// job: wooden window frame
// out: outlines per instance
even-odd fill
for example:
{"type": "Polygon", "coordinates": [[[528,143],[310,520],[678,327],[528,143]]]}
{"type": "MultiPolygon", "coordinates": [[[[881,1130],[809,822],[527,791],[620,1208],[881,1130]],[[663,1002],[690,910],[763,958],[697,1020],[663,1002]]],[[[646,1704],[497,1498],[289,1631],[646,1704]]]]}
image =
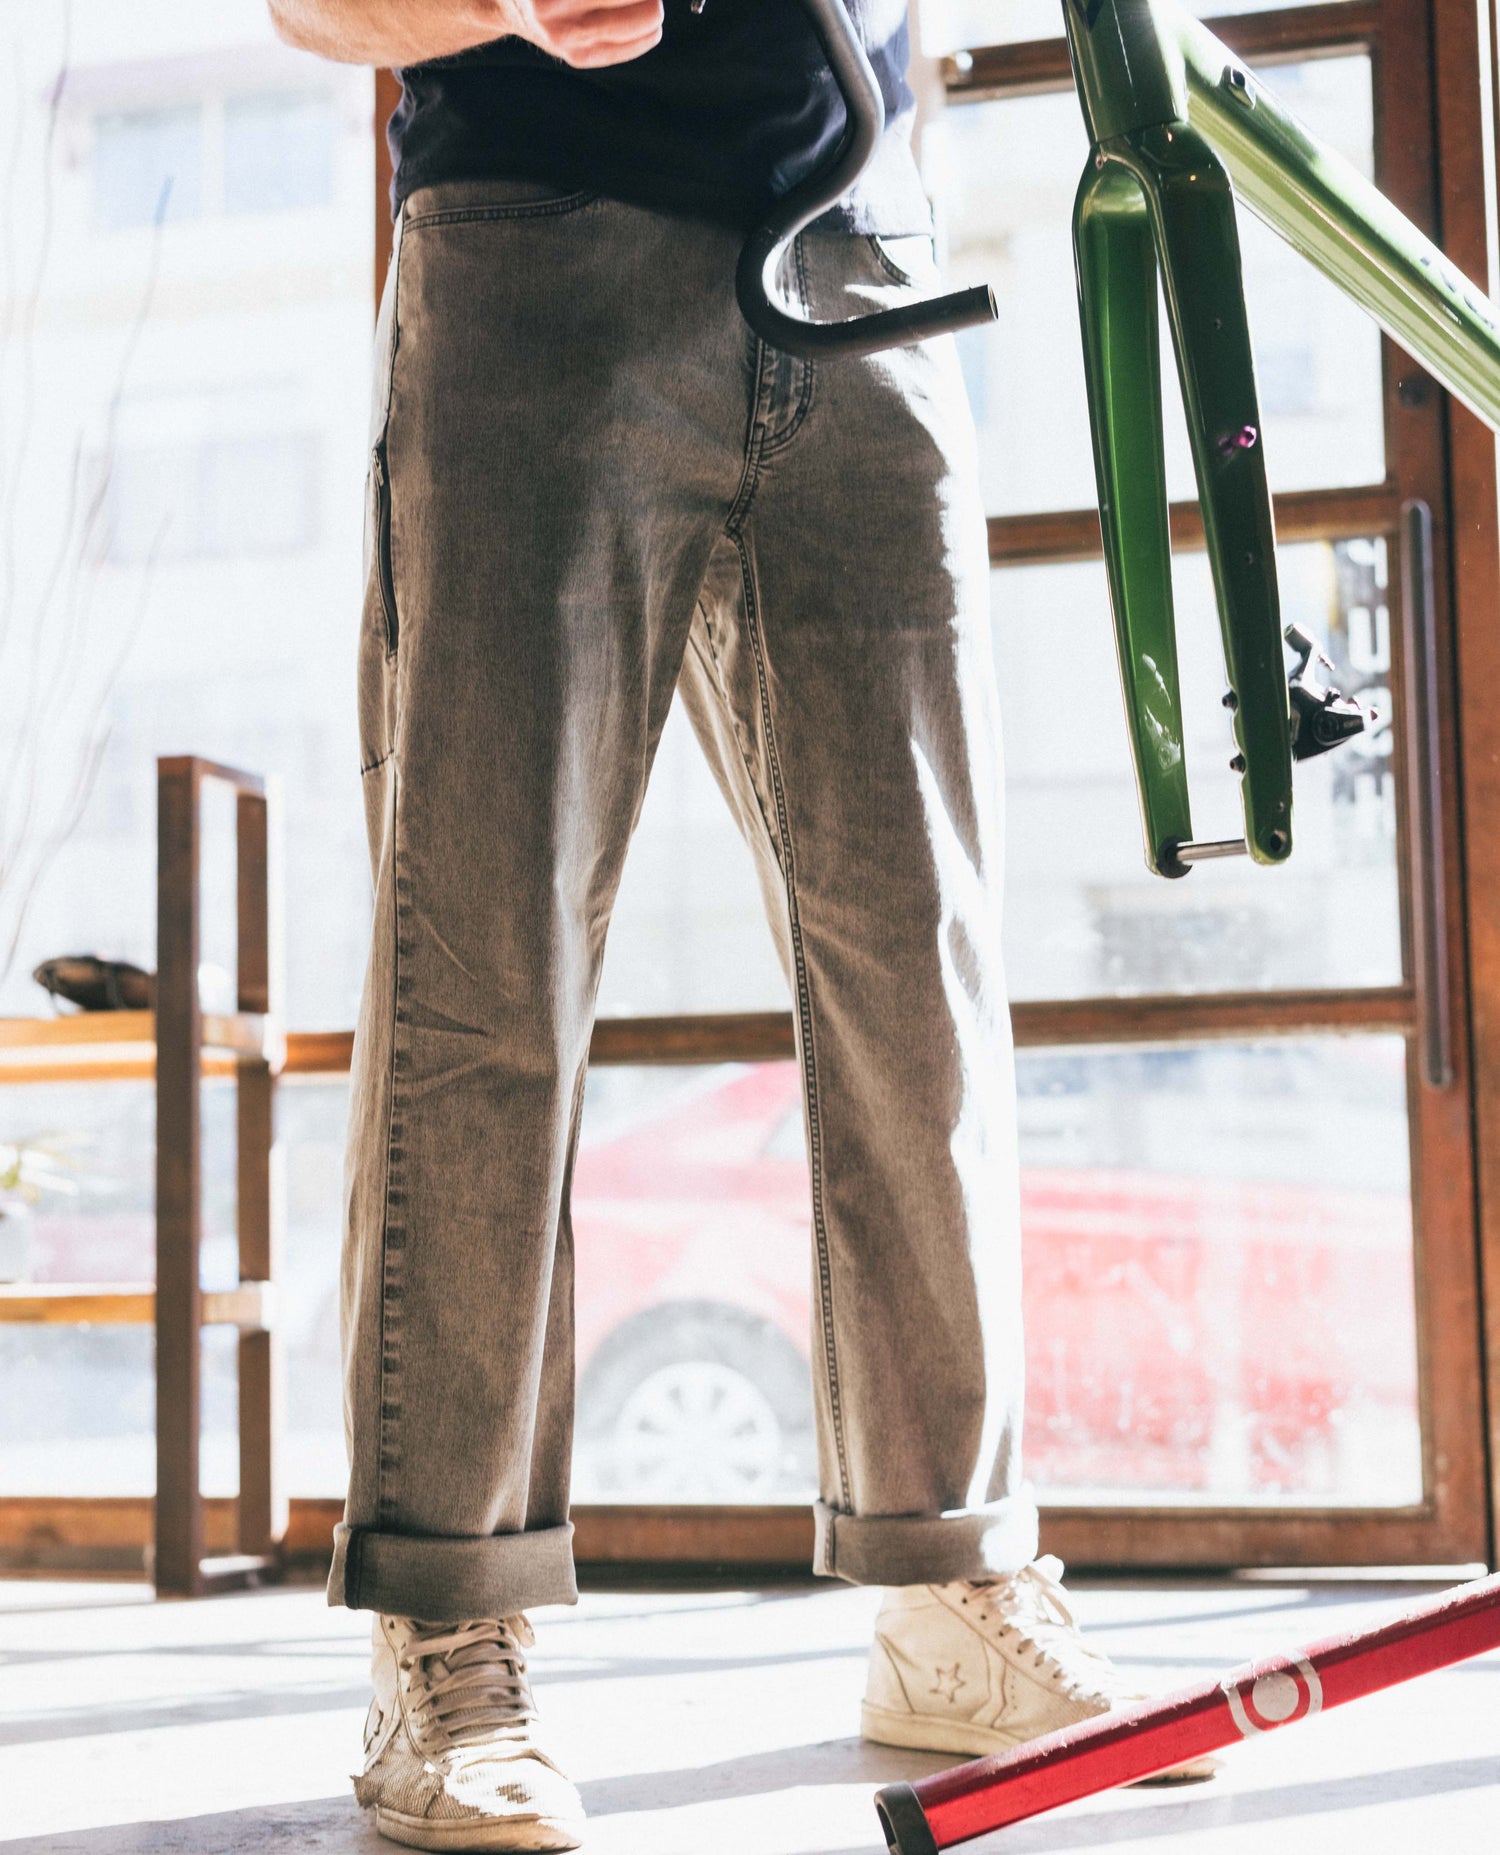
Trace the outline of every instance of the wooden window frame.
{"type": "MultiPolygon", "coordinates": [[[[1488,1461],[1499,1448],[1500,1370],[1500,1293],[1481,1301],[1480,1249],[1491,1281],[1500,1283],[1500,1189],[1480,1195],[1500,1162],[1500,720],[1489,692],[1499,688],[1500,528],[1494,436],[1385,339],[1382,366],[1387,468],[1384,482],[1276,497],[1278,537],[1288,542],[1382,534],[1399,556],[1401,501],[1419,494],[1433,509],[1441,788],[1465,800],[1443,806],[1445,914],[1455,944],[1447,999],[1423,1000],[1411,980],[1414,925],[1407,881],[1413,768],[1398,734],[1404,983],[1390,988],[1017,1002],[1013,1012],[1018,1047],[1180,1043],[1208,1038],[1393,1031],[1413,1047],[1428,1009],[1449,1011],[1457,1075],[1449,1088],[1429,1088],[1408,1056],[1408,1104],[1413,1153],[1413,1230],[1425,1495],[1413,1508],[1046,1507],[1045,1541],[1075,1562],[1112,1565],[1453,1562],[1490,1558],[1500,1524],[1500,1499],[1488,1461]]],[[[1496,0],[1484,16],[1429,0],[1332,0],[1213,20],[1213,29],[1248,61],[1265,65],[1360,53],[1370,57],[1378,182],[1394,201],[1476,278],[1489,278],[1495,253],[1496,0]]],[[[944,59],[940,77],[950,105],[1069,89],[1067,43],[1058,38],[977,49],[944,59]]],[[[755,1060],[750,1042],[771,1056],[792,1054],[791,1017],[774,1034],[764,1018],[744,1043],[733,1019],[669,1020],[656,1027],[599,1026],[603,1044],[641,1062],[676,1060],[755,1060]]],[[[1096,509],[990,519],[990,560],[998,567],[1100,558],[1096,509]]],[[[1201,547],[1202,523],[1194,504],[1172,508],[1173,547],[1201,547]]],[[[377,85],[377,119],[383,122],[396,95],[391,79],[377,85]]],[[[389,222],[383,214],[376,274],[383,277],[389,253],[389,222]]]]}

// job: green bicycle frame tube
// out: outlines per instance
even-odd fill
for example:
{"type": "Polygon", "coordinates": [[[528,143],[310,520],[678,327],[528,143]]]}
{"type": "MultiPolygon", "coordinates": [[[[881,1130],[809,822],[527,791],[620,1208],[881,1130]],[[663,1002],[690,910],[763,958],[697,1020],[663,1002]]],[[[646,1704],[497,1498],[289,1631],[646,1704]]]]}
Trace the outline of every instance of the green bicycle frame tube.
{"type": "Polygon", "coordinates": [[[1490,425],[1500,431],[1500,317],[1485,295],[1350,163],[1307,131],[1214,35],[1174,0],[1064,0],[1080,95],[1091,136],[1095,143],[1175,120],[1190,122],[1211,143],[1245,204],[1360,305],[1445,387],[1490,425]],[[1086,32],[1071,15],[1075,5],[1090,18],[1086,32]]]}
{"type": "Polygon", "coordinates": [[[1320,143],[1251,76],[1237,57],[1172,0],[1151,0],[1157,19],[1170,21],[1183,61],[1189,120],[1205,136],[1222,160],[1245,204],[1363,308],[1444,386],[1492,427],[1500,429],[1500,323],[1489,300],[1349,162],[1320,143]]]}

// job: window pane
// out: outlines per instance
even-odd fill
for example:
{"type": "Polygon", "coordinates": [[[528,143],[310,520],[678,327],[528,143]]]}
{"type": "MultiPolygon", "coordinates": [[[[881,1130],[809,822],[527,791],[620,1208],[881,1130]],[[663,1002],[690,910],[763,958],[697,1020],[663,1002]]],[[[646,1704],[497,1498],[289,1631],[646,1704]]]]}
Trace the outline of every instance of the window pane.
{"type": "Polygon", "coordinates": [[[658,752],[609,932],[599,1005],[602,1015],[646,1015],[788,1008],[789,996],[768,927],[754,867],[679,703],[674,703],[658,752]]]}
{"type": "MultiPolygon", "coordinates": [[[[154,1089],[148,1081],[0,1085],[0,1143],[44,1147],[57,1154],[57,1189],[43,1189],[23,1220],[22,1266],[5,1279],[57,1283],[150,1283],[154,1274],[154,1089]]],[[[228,1286],[237,1278],[234,1232],[234,1092],[227,1081],[212,1078],[203,1089],[204,1191],[202,1284],[211,1290],[228,1286]]],[[[9,1196],[0,1196],[0,1203],[13,1214],[17,1206],[9,1196]]]]}
{"type": "Polygon", "coordinates": [[[793,1064],[677,1070],[591,1070],[574,1190],[579,1374],[575,1493],[579,1500],[759,1501],[810,1497],[817,1487],[808,1372],[808,1193],[796,1068],[793,1064]]]}
{"type": "MultiPolygon", "coordinates": [[[[1069,92],[951,107],[938,119],[932,171],[955,280],[992,283],[1001,309],[998,327],[959,336],[966,376],[980,432],[986,504],[996,514],[1092,506],[1096,496],[1081,353],[1071,239],[1071,207],[1088,148],[1077,101],[1069,92]]],[[[1239,213],[1251,333],[1262,400],[1267,465],[1274,490],[1380,482],[1385,477],[1379,334],[1370,320],[1257,220],[1239,213]]],[[[1305,121],[1368,174],[1372,165],[1373,123],[1368,59],[1360,55],[1275,67],[1270,85],[1305,121]]],[[[1176,499],[1195,500],[1196,492],[1175,370],[1163,314],[1162,373],[1169,492],[1176,499]]]]}
{"type": "MultiPolygon", "coordinates": [[[[153,1337],[149,1327],[71,1327],[0,1324],[0,1384],[24,1387],[26,1396],[0,1404],[0,1486],[6,1495],[150,1496],[155,1480],[153,1337]]],[[[206,1329],[203,1344],[201,1486],[210,1497],[234,1496],[238,1485],[236,1422],[236,1335],[228,1328],[206,1329]]]]}
{"type": "Polygon", "coordinates": [[[0,481],[12,486],[4,551],[9,604],[0,644],[0,731],[8,761],[0,802],[0,1012],[46,1010],[28,974],[46,956],[85,951],[155,965],[155,765],[158,753],[195,753],[277,777],[285,794],[288,1014],[298,1027],[346,1027],[355,1021],[370,919],[368,850],[360,800],[354,695],[373,321],[371,73],[317,63],[278,44],[264,7],[199,8],[189,57],[147,9],[127,47],[109,8],[72,9],[50,1],[14,11],[15,97],[23,99],[6,275],[0,281],[0,406],[31,406],[29,417],[0,420],[0,481]],[[167,172],[177,175],[162,234],[124,237],[100,228],[150,222],[167,172]],[[57,83],[64,57],[78,83],[57,83]]]}
{"type": "MultiPolygon", "coordinates": [[[[46,1193],[31,1213],[0,1218],[0,1281],[149,1283],[154,1275],[153,1167],[154,1107],[152,1086],[144,1082],[0,1087],[0,1143],[50,1138],[64,1142],[66,1180],[77,1194],[46,1193]]],[[[25,1397],[0,1400],[0,1488],[7,1493],[142,1494],[154,1486],[154,1393],[152,1336],[149,1328],[40,1328],[0,1325],[0,1384],[26,1387],[25,1397]]],[[[338,1342],[338,1267],[347,1086],[343,1079],[289,1078],[279,1086],[276,1111],[287,1186],[286,1252],[278,1306],[288,1353],[285,1474],[291,1495],[314,1496],[341,1492],[345,1476],[338,1342]]],[[[226,1083],[205,1088],[205,1287],[227,1287],[234,1279],[234,1093],[226,1083]]],[[[238,1471],[235,1335],[213,1328],[205,1334],[204,1487],[215,1495],[235,1492],[238,1471]]]]}
{"type": "Polygon", "coordinates": [[[154,1273],[154,1097],[148,1082],[124,1082],[110,1085],[48,1084],[0,1087],[0,1143],[56,1150],[59,1190],[43,1190],[30,1210],[18,1212],[15,1202],[4,1198],[9,1231],[3,1280],[49,1282],[150,1282],[154,1273]]]}
{"type": "MultiPolygon", "coordinates": [[[[149,1082],[0,1086],[0,1144],[45,1144],[59,1152],[62,1190],[44,1192],[29,1211],[0,1195],[0,1279],[46,1283],[150,1283],[154,1276],[154,1090],[149,1082]]],[[[8,1494],[150,1494],[154,1485],[154,1353],[150,1327],[57,1327],[0,1324],[0,1384],[24,1392],[0,1401],[0,1488],[8,1494]]],[[[211,1289],[229,1286],[237,1277],[234,1231],[234,1097],[229,1085],[215,1081],[203,1091],[204,1195],[203,1284],[211,1289]]],[[[206,1493],[233,1494],[237,1488],[236,1338],[229,1329],[210,1329],[204,1339],[202,1476],[206,1493]]]]}
{"type": "Polygon", "coordinates": [[[319,444],[317,434],[275,433],[121,451],[97,464],[104,499],[98,533],[102,559],[112,565],[133,565],[205,557],[288,552],[316,545],[319,526],[319,444]]]}
{"type": "MultiPolygon", "coordinates": [[[[1385,542],[1359,539],[1278,549],[1283,615],[1325,641],[1343,687],[1357,691],[1380,718],[1372,732],[1296,769],[1293,857],[1274,871],[1238,858],[1200,865],[1179,883],[1147,872],[1102,563],[1015,568],[994,575],[994,621],[1004,720],[1009,818],[1005,940],[1012,994],[1027,999],[1116,994],[1388,985],[1402,978],[1390,685],[1392,641],[1385,542]]],[[[1206,554],[1181,554],[1173,565],[1194,834],[1208,839],[1244,836],[1238,777],[1228,767],[1235,747],[1221,697],[1225,685],[1219,629],[1206,554]]]]}
{"type": "Polygon", "coordinates": [[[210,554],[291,552],[314,544],[318,536],[319,442],[314,434],[276,433],[243,436],[205,446],[200,461],[202,552],[210,554]]]}
{"type": "Polygon", "coordinates": [[[284,1155],[287,1201],[283,1314],[287,1356],[287,1487],[292,1496],[343,1494],[347,1474],[339,1345],[339,1257],[342,1228],[344,1143],[349,1091],[344,1078],[308,1078],[286,1080],[277,1091],[278,1129],[284,1155]]]}
{"type": "Polygon", "coordinates": [[[1141,1051],[1023,1052],[1019,1064],[1026,1243],[1029,1467],[1045,1498],[1070,1502],[1154,1499],[1378,1506],[1417,1502],[1422,1494],[1403,1040],[1387,1037],[1286,1041],[1141,1051]],[[1312,1129],[1317,1129],[1317,1166],[1306,1164],[1312,1129]]]}
{"type": "MultiPolygon", "coordinates": [[[[1403,1041],[1397,1037],[1190,1046],[1161,1051],[1024,1051],[1019,1060],[1031,1472],[1048,1499],[1390,1505],[1421,1499],[1403,1041]],[[1320,1129],[1317,1176],[1305,1167],[1310,1127],[1320,1129]]],[[[805,1498],[816,1478],[808,1371],[810,1219],[795,1066],[685,1071],[593,1071],[575,1197],[580,1372],[575,1494],[581,1500],[759,1500],[805,1498]]]]}
{"type": "Polygon", "coordinates": [[[337,127],[329,95],[294,93],[230,98],[225,113],[224,192],[227,213],[286,211],[326,205],[332,200],[337,127]]]}
{"type": "Polygon", "coordinates": [[[202,210],[202,109],[194,103],[178,107],[99,115],[95,122],[93,152],[94,219],[99,227],[107,230],[196,219],[202,210]]]}

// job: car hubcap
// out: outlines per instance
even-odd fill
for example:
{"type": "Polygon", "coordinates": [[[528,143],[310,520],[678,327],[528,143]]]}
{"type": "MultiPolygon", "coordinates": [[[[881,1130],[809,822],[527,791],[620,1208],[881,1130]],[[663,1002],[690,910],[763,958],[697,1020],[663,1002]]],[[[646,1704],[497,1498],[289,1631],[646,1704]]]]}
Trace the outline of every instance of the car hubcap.
{"type": "Polygon", "coordinates": [[[682,1361],[654,1370],[633,1389],[621,1408],[611,1436],[614,1472],[623,1488],[659,1498],[741,1500],[773,1492],[781,1475],[784,1442],[781,1422],[765,1394],[740,1371],[713,1361],[682,1361]]]}

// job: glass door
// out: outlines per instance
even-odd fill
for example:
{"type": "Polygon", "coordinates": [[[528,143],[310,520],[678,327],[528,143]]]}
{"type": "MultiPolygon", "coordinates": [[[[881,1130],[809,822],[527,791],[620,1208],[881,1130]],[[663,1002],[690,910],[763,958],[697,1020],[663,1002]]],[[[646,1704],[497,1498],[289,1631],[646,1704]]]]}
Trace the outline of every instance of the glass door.
{"type": "MultiPolygon", "coordinates": [[[[923,24],[946,106],[928,123],[923,150],[951,274],[996,285],[1001,324],[961,340],[983,450],[1010,806],[1007,951],[1017,1021],[1025,1192],[1030,1468],[1047,1504],[1046,1540],[1071,1558],[1122,1563],[1469,1561],[1487,1547],[1456,857],[1441,553],[1445,525],[1442,394],[1367,319],[1260,225],[1242,214],[1246,282],[1277,523],[1284,615],[1318,636],[1378,721],[1352,746],[1298,770],[1298,851],[1285,870],[1216,862],[1170,884],[1144,870],[1099,540],[1071,260],[1070,213],[1087,146],[1062,37],[989,43],[1000,21],[1021,32],[1054,30],[1058,9],[929,0],[923,24]],[[1430,510],[1440,571],[1403,554],[1403,535],[1422,533],[1412,503],[1430,510]],[[1412,701],[1432,641],[1436,714],[1412,701]]],[[[1423,150],[1430,145],[1424,14],[1408,0],[1337,0],[1213,21],[1297,113],[1432,229],[1423,150]]],[[[1179,633],[1198,834],[1240,836],[1216,618],[1171,354],[1164,355],[1179,633]]]]}

